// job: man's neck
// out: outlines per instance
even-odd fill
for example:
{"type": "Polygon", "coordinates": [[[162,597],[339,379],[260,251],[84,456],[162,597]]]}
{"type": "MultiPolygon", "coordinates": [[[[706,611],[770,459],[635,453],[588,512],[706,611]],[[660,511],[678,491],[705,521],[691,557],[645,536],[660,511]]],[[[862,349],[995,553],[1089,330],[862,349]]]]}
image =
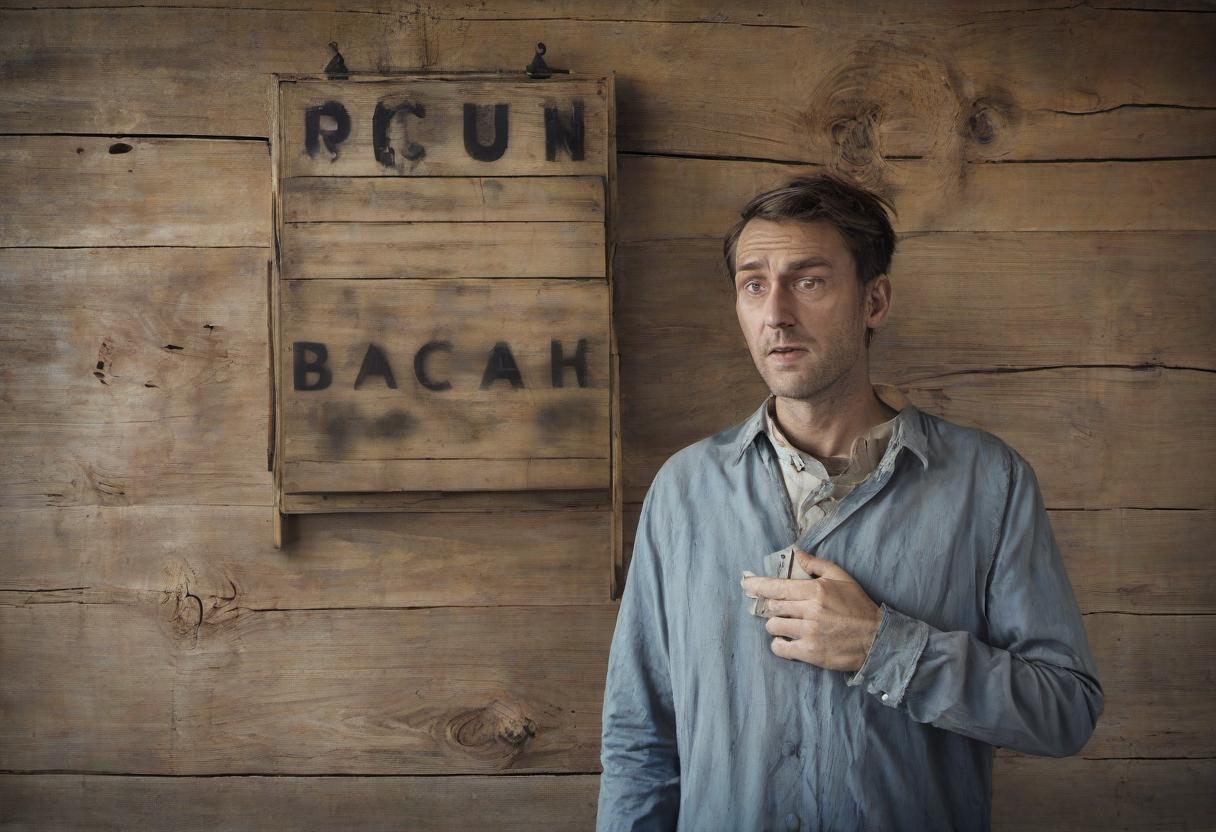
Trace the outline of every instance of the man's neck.
{"type": "Polygon", "coordinates": [[[811,400],[800,400],[776,397],[775,408],[775,419],[783,435],[795,447],[820,459],[831,457],[847,457],[851,452],[854,439],[893,417],[891,409],[879,400],[867,375],[844,390],[832,389],[811,400]]]}

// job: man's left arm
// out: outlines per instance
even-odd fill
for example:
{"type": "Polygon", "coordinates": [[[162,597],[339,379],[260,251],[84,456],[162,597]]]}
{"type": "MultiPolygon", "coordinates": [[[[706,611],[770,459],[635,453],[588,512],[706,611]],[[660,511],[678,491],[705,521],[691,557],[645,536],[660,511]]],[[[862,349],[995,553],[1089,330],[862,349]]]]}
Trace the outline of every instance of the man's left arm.
{"type": "MultiPolygon", "coordinates": [[[[967,631],[944,631],[884,604],[872,614],[881,617],[868,648],[833,655],[830,644],[850,645],[846,632],[862,632],[868,596],[842,569],[821,559],[809,558],[830,582],[806,597],[776,602],[777,614],[795,617],[769,620],[768,631],[800,640],[773,639],[773,652],[821,666],[850,671],[849,686],[862,685],[884,705],[904,711],[910,718],[1002,747],[1035,755],[1066,756],[1077,753],[1087,742],[1103,709],[1103,695],[1078,606],[1053,534],[1033,469],[1011,448],[1007,498],[985,589],[986,641],[967,631]]],[[[761,586],[761,594],[774,593],[787,599],[807,592],[816,581],[786,581],[761,586]]]]}
{"type": "Polygon", "coordinates": [[[984,596],[988,630],[986,643],[967,631],[946,632],[882,604],[882,621],[862,667],[848,680],[849,685],[863,684],[887,706],[905,710],[912,719],[1024,753],[1064,757],[1079,752],[1091,736],[1105,702],[1076,599],[1067,576],[1032,466],[1011,450],[1009,492],[984,596]]]}

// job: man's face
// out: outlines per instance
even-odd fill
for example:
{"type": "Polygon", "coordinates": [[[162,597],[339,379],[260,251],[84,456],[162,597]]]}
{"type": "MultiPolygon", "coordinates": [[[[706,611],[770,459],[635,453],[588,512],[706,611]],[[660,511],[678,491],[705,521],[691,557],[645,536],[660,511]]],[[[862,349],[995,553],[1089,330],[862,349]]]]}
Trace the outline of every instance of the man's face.
{"type": "Polygon", "coordinates": [[[827,221],[812,221],[751,219],[737,240],[735,255],[736,275],[735,282],[737,315],[754,362],[771,391],[780,398],[809,399],[828,388],[865,360],[865,332],[868,317],[861,287],[856,278],[854,260],[837,228],[827,221]],[[797,348],[785,353],[772,351],[784,347],[797,348]]]}

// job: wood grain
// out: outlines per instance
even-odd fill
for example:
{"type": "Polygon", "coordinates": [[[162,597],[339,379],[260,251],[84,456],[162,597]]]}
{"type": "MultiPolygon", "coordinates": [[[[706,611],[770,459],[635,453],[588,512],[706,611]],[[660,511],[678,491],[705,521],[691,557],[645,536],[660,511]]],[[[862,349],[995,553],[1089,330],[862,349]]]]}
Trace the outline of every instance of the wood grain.
{"type": "MultiPolygon", "coordinates": [[[[1212,123],[1213,88],[1203,81],[1216,71],[1211,46],[1215,22],[1201,14],[1154,14],[1125,10],[1009,4],[979,12],[962,4],[836,7],[783,3],[744,10],[739,5],[693,10],[690,4],[631,9],[649,20],[637,22],[626,12],[594,15],[579,3],[566,14],[545,11],[546,42],[554,45],[551,64],[563,60],[586,73],[616,70],[621,82],[619,142],[622,150],[838,163],[861,169],[884,166],[884,159],[922,157],[946,160],[946,171],[965,158],[1040,159],[1150,156],[1182,147],[1188,155],[1210,155],[1213,141],[1199,132],[1212,123]],[[1168,115],[1188,123],[1162,148],[1138,130],[1152,115],[1123,104],[1181,107],[1168,115]],[[794,20],[787,26],[765,26],[764,20],[794,20]],[[723,18],[747,25],[722,25],[723,18]]],[[[512,4],[490,10],[456,10],[439,3],[425,30],[429,66],[446,70],[518,65],[519,44],[533,37],[537,21],[505,19],[522,13],[512,4]]]]}
{"type": "Polygon", "coordinates": [[[547,222],[604,222],[604,179],[597,177],[538,177],[510,176],[367,178],[311,177],[289,178],[282,183],[285,222],[547,222]]]}
{"type": "MultiPolygon", "coordinates": [[[[478,776],[292,777],[115,777],[75,774],[0,775],[0,829],[72,828],[87,832],[124,826],[155,827],[164,819],[164,806],[174,805],[173,827],[182,832],[211,832],[238,827],[253,832],[276,830],[285,825],[302,832],[392,827],[408,817],[412,830],[445,830],[457,826],[471,830],[594,829],[599,775],[503,777],[478,776]]],[[[1206,785],[1216,776],[1216,765],[1210,760],[1179,761],[1000,758],[994,764],[993,829],[1010,831],[1061,828],[1110,832],[1213,828],[1202,819],[1213,816],[1216,806],[1206,785]]]]}
{"type": "Polygon", "coordinates": [[[0,510],[0,527],[6,530],[0,569],[0,589],[13,593],[9,597],[79,586],[101,598],[133,592],[171,592],[184,582],[204,606],[235,606],[252,610],[503,605],[568,605],[606,602],[610,568],[607,509],[429,513],[316,514],[293,518],[294,540],[281,551],[271,546],[271,514],[262,506],[146,506],[95,506],[0,510]]]}
{"type": "Polygon", "coordinates": [[[0,727],[0,769],[60,769],[134,773],[453,774],[597,772],[605,662],[615,618],[615,605],[252,612],[233,605],[202,605],[185,576],[173,591],[112,593],[109,599],[50,592],[10,605],[12,593],[0,593],[0,654],[6,671],[0,679],[0,700],[8,716],[0,727]]]}
{"type": "Polygon", "coordinates": [[[7,196],[0,204],[0,246],[269,246],[271,238],[269,156],[264,142],[59,136],[0,136],[0,187],[7,196]]]}
{"type": "MultiPolygon", "coordinates": [[[[9,10],[2,12],[0,54],[8,68],[0,108],[9,131],[129,132],[269,136],[267,105],[272,72],[319,72],[332,55],[325,44],[336,39],[351,70],[455,69],[521,71],[530,58],[530,46],[541,34],[551,46],[550,64],[587,73],[614,69],[621,77],[620,145],[626,151],[872,163],[881,158],[923,156],[1041,159],[1210,155],[1213,151],[1212,21],[1201,15],[1030,3],[950,3],[912,9],[869,3],[834,8],[785,2],[744,9],[729,4],[637,3],[602,11],[583,3],[550,5],[516,2],[484,8],[472,3],[263,3],[259,9],[170,7],[225,5],[211,0],[203,3],[155,3],[135,8],[9,10]],[[154,62],[142,34],[158,31],[154,62]],[[165,106],[165,86],[174,93],[173,106],[165,106]]],[[[1198,2],[1157,4],[1158,8],[1205,10],[1198,2]]]]}
{"type": "Polygon", "coordinates": [[[214,832],[218,830],[318,832],[407,828],[413,832],[443,832],[457,828],[474,832],[512,832],[594,830],[599,784],[599,775],[540,775],[525,776],[327,777],[108,777],[92,775],[0,775],[0,828],[10,832],[29,829],[113,830],[120,828],[158,829],[165,824],[166,806],[173,806],[172,827],[179,832],[214,832]]]}
{"type": "MultiPolygon", "coordinates": [[[[0,339],[1,422],[4,452],[0,457],[0,498],[6,508],[85,505],[178,504],[272,504],[266,453],[269,411],[266,291],[267,249],[107,248],[103,249],[0,249],[0,339]]],[[[38,548],[46,543],[35,539],[25,543],[38,548]]]]}
{"type": "Polygon", "coordinates": [[[994,761],[993,786],[993,829],[1002,832],[1035,832],[1046,829],[1090,830],[1097,832],[1108,830],[1156,830],[1163,832],[1178,830],[1209,830],[1216,826],[1211,819],[1216,813],[1216,801],[1209,786],[1216,774],[1216,760],[1113,760],[1053,759],[1020,757],[999,757],[994,761]]]}
{"type": "Polygon", "coordinates": [[[326,279],[347,279],[351,280],[486,277],[529,277],[533,278],[604,277],[604,224],[595,222],[487,222],[349,223],[286,224],[282,239],[282,275],[285,280],[326,279]]]}
{"type": "Polygon", "coordinates": [[[36,8],[0,10],[0,58],[5,68],[5,83],[0,86],[0,118],[7,132],[48,132],[268,137],[274,73],[320,72],[333,55],[327,44],[336,41],[350,67],[366,70],[419,66],[423,60],[422,29],[412,6],[387,14],[352,14],[348,5],[337,11],[306,10],[298,3],[259,4],[254,8],[158,8],[147,6],[78,9],[36,8]]]}
{"type": "Polygon", "coordinates": [[[579,490],[600,489],[607,493],[610,486],[609,458],[584,456],[561,458],[526,456],[515,458],[481,458],[463,457],[448,459],[429,457],[414,459],[319,460],[301,459],[284,461],[283,486],[285,493],[315,493],[344,492],[352,496],[357,493],[404,492],[414,489],[431,492],[490,492],[546,490],[579,490]]]}

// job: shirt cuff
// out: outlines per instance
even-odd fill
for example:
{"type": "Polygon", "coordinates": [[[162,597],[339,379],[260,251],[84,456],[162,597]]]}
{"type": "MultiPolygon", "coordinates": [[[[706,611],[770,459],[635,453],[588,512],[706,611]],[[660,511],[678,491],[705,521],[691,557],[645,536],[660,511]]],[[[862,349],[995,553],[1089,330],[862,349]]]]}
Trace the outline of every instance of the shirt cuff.
{"type": "Polygon", "coordinates": [[[881,607],[882,617],[873,642],[860,669],[847,680],[847,686],[865,685],[867,691],[879,697],[880,701],[889,707],[897,707],[901,701],[930,635],[930,627],[927,623],[903,614],[883,603],[881,607]]]}

